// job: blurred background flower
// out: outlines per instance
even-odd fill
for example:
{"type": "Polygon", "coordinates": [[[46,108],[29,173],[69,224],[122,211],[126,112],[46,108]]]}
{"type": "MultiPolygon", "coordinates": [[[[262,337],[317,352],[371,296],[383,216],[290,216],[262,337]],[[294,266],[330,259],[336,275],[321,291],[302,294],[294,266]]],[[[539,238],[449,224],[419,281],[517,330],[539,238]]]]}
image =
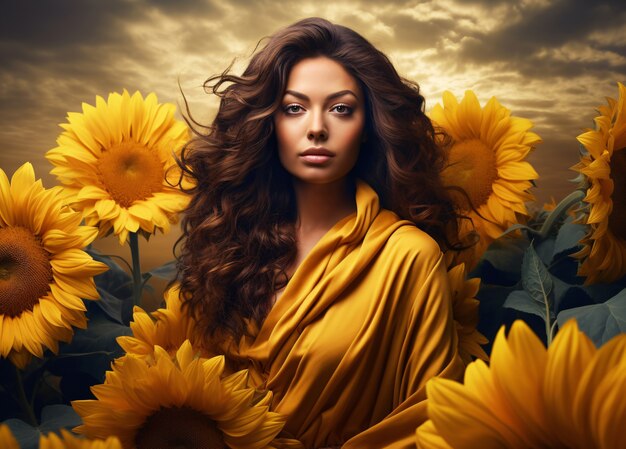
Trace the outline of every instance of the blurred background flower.
{"type": "Polygon", "coordinates": [[[0,170],[0,356],[9,358],[19,368],[24,368],[32,355],[42,358],[45,347],[57,353],[59,340],[69,341],[73,333],[72,327],[86,327],[84,298],[94,300],[100,298],[92,277],[107,270],[106,265],[95,261],[82,249],[94,240],[97,235],[97,228],[81,226],[81,214],[65,208],[58,189],[45,189],[40,180],[36,181],[32,164],[26,163],[15,172],[10,182],[4,171],[0,170]]]}
{"type": "Polygon", "coordinates": [[[0,424],[0,447],[4,449],[21,449],[17,441],[12,434],[8,426],[4,424],[0,424]]]}
{"type": "Polygon", "coordinates": [[[429,114],[432,120],[452,138],[448,163],[442,174],[445,186],[464,189],[467,197],[459,191],[451,190],[457,207],[474,221],[460,220],[460,238],[465,239],[475,229],[480,238],[477,244],[459,255],[456,262],[465,262],[471,270],[490,243],[497,238],[510,226],[524,220],[527,213],[525,202],[535,199],[529,191],[538,175],[526,159],[531,149],[541,141],[540,137],[529,131],[533,124],[528,119],[513,117],[493,96],[482,109],[474,92],[468,89],[460,103],[449,90],[443,93],[443,106],[436,104],[429,114]]]}
{"type": "Polygon", "coordinates": [[[54,433],[51,433],[46,436],[42,435],[39,442],[39,449],[123,449],[119,441],[116,437],[110,437],[105,440],[91,440],[77,437],[66,430],[62,429],[59,436],[54,433]]]}
{"type": "Polygon", "coordinates": [[[464,263],[452,267],[448,271],[448,275],[450,282],[452,297],[453,316],[459,339],[458,343],[460,356],[467,365],[476,358],[488,361],[488,356],[481,346],[488,342],[486,338],[477,329],[479,314],[479,302],[476,298],[480,285],[480,278],[467,279],[467,274],[464,263]]]}
{"type": "Polygon", "coordinates": [[[588,232],[582,241],[583,249],[574,255],[581,260],[579,275],[587,277],[585,283],[612,282],[626,275],[626,88],[622,83],[618,83],[618,99],[607,98],[607,105],[598,107],[599,116],[595,118],[595,128],[579,135],[578,139],[584,148],[580,162],[573,167],[584,176],[584,182],[588,187],[584,200],[588,205],[583,209],[584,215],[580,221],[588,226],[588,232]]]}

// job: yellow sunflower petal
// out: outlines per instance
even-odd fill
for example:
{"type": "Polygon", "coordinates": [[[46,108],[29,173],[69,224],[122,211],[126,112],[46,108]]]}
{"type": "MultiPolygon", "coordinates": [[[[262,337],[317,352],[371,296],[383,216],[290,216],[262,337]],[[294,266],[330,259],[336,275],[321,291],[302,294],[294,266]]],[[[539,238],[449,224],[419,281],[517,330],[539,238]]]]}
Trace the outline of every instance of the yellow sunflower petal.
{"type": "Polygon", "coordinates": [[[161,347],[155,345],[152,357],[127,356],[113,364],[113,371],[107,373],[105,383],[91,388],[97,400],[74,401],[72,405],[85,423],[75,430],[92,437],[114,435],[121,441],[124,449],[141,449],[154,446],[155,442],[165,445],[174,438],[209,440],[213,438],[225,441],[231,448],[265,449],[284,426],[284,419],[275,413],[269,411],[267,406],[254,402],[255,390],[237,382],[225,382],[222,378],[225,365],[223,356],[210,359],[196,358],[191,344],[187,341],[177,351],[174,358],[161,347]]]}
{"type": "Polygon", "coordinates": [[[595,129],[586,131],[578,136],[578,140],[585,148],[588,153],[581,156],[580,162],[571,168],[586,176],[585,184],[589,186],[584,200],[590,207],[583,209],[584,215],[581,220],[587,225],[587,234],[581,241],[585,248],[574,256],[580,260],[578,275],[586,277],[585,283],[590,284],[598,282],[613,282],[626,274],[626,204],[623,200],[626,189],[626,117],[626,91],[621,83],[618,83],[619,96],[618,100],[607,98],[607,106],[597,108],[600,114],[595,120],[595,129]]]}
{"type": "Polygon", "coordinates": [[[416,432],[418,449],[453,449],[441,436],[436,430],[432,421],[428,420],[418,428],[416,432]]]}
{"type": "Polygon", "coordinates": [[[19,449],[20,447],[18,443],[8,426],[4,424],[0,424],[0,447],[4,449],[19,449]]]}
{"type": "Polygon", "coordinates": [[[122,449],[122,445],[118,439],[114,437],[110,437],[105,440],[88,440],[83,438],[79,438],[64,429],[61,429],[60,434],[50,433],[47,435],[41,435],[39,443],[39,448],[42,449],[122,449]]]}
{"type": "Polygon", "coordinates": [[[84,314],[85,307],[81,298],[98,299],[93,277],[107,269],[106,265],[95,261],[81,249],[95,238],[95,229],[81,225],[81,214],[67,209],[64,205],[58,189],[45,190],[40,181],[36,179],[31,165],[26,163],[14,173],[10,185],[6,185],[7,175],[0,170],[0,187],[3,202],[10,204],[11,210],[5,208],[3,214],[11,218],[11,223],[3,219],[0,225],[0,270],[3,280],[0,290],[0,355],[23,367],[31,355],[41,357],[45,348],[56,351],[58,341],[68,341],[72,334],[72,327],[84,327],[86,320],[84,314]]]}
{"type": "MultiPolygon", "coordinates": [[[[538,174],[525,159],[534,146],[542,141],[537,135],[529,131],[533,124],[528,120],[511,116],[510,112],[492,97],[482,109],[474,92],[468,90],[459,104],[452,93],[445,91],[442,105],[436,105],[429,114],[434,123],[454,139],[447,158],[449,162],[442,172],[443,182],[448,188],[459,187],[468,194],[469,201],[461,193],[451,193],[458,209],[473,220],[476,230],[482,241],[462,254],[457,255],[455,263],[465,262],[471,271],[489,244],[510,226],[519,222],[513,211],[521,215],[527,215],[524,203],[534,198],[527,190],[532,186],[530,181],[538,178],[538,174]]],[[[459,238],[463,239],[471,229],[462,219],[459,238]]]]}
{"type": "Polygon", "coordinates": [[[574,421],[574,403],[581,376],[594,357],[596,350],[591,340],[578,330],[576,323],[572,320],[562,328],[548,350],[548,357],[543,388],[543,394],[546,410],[545,418],[548,422],[549,427],[556,433],[562,435],[562,439],[568,442],[569,447],[576,447],[580,438],[571,428],[574,421]]]}
{"type": "Polygon", "coordinates": [[[68,199],[74,208],[83,212],[88,223],[100,227],[100,236],[112,229],[122,245],[130,234],[142,230],[150,234],[157,230],[167,232],[181,210],[187,206],[188,197],[169,185],[168,178],[175,179],[181,175],[175,160],[189,136],[186,125],[174,117],[175,105],[158,104],[155,94],[148,95],[145,100],[138,91],[131,96],[125,89],[122,94],[111,93],[106,101],[101,97],[96,97],[96,106],[83,104],[82,113],[68,113],[68,123],[62,125],[64,131],[57,140],[57,147],[50,151],[46,156],[55,167],[52,172],[67,188],[71,195],[68,199]]]}

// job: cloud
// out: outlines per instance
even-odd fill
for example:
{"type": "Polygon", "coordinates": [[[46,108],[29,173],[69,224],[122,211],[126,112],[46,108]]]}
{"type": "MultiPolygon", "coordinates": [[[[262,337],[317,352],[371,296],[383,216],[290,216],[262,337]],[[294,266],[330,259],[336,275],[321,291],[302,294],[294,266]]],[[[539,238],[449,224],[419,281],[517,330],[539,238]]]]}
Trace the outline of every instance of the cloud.
{"type": "Polygon", "coordinates": [[[517,115],[532,119],[545,142],[533,155],[542,178],[538,184],[553,192],[569,188],[567,168],[577,157],[575,137],[581,128],[590,125],[594,107],[601,103],[605,95],[616,96],[615,81],[626,81],[626,8],[618,1],[586,2],[582,0],[524,0],[517,2],[490,0],[412,0],[389,2],[354,0],[345,2],[220,0],[70,0],[56,1],[15,0],[3,2],[0,26],[0,167],[11,173],[26,160],[36,161],[43,175],[49,168],[42,155],[54,145],[67,111],[79,111],[82,102],[93,103],[96,96],[123,89],[157,93],[160,101],[180,102],[179,81],[189,101],[195,118],[206,123],[216,108],[216,99],[204,93],[201,83],[211,75],[220,73],[237,57],[233,72],[241,71],[260,39],[307,16],[321,16],[354,29],[390,56],[401,75],[418,81],[430,107],[440,101],[442,91],[448,89],[460,98],[466,89],[474,89],[482,104],[494,95],[517,115]]]}
{"type": "Polygon", "coordinates": [[[552,77],[577,75],[587,72],[602,72],[608,65],[621,72],[626,71],[624,46],[612,45],[610,49],[604,42],[616,43],[610,40],[611,33],[606,30],[618,30],[622,28],[626,15],[624,8],[614,1],[594,2],[587,2],[583,0],[561,0],[544,4],[531,4],[525,7],[511,7],[509,20],[504,22],[500,28],[490,33],[476,34],[472,39],[465,41],[459,52],[459,57],[469,64],[482,64],[499,61],[508,61],[516,66],[522,74],[530,76],[552,77]]]}

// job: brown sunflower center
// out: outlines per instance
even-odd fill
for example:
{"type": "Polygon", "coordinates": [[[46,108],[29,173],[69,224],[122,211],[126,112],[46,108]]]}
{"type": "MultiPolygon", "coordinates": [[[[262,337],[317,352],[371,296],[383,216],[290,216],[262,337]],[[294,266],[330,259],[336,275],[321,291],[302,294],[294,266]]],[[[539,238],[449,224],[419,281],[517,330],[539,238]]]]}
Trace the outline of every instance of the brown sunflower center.
{"type": "Polygon", "coordinates": [[[222,434],[213,420],[201,413],[188,407],[174,408],[163,408],[147,418],[142,427],[138,431],[135,439],[136,449],[226,449],[222,434]]]}
{"type": "Polygon", "coordinates": [[[49,291],[49,285],[53,280],[49,254],[42,246],[40,240],[30,231],[25,228],[17,226],[0,228],[0,314],[15,317],[28,310],[32,310],[39,300],[43,296],[49,291]]]}
{"type": "MultiPolygon", "coordinates": [[[[476,208],[486,203],[492,191],[493,182],[497,179],[497,171],[494,152],[478,139],[472,139],[455,143],[451,149],[449,157],[449,164],[442,174],[444,185],[461,187],[468,195],[472,205],[476,208]]],[[[471,209],[464,194],[452,191],[452,196],[461,209],[467,210],[471,209]]]]}
{"type": "Polygon", "coordinates": [[[115,201],[123,207],[130,207],[135,201],[149,198],[152,194],[161,190],[164,178],[164,171],[163,166],[156,154],[150,151],[144,146],[134,142],[124,142],[103,151],[99,159],[98,166],[100,180],[104,187],[115,201]]]}
{"type": "Polygon", "coordinates": [[[626,148],[614,152],[611,158],[611,178],[614,184],[614,189],[612,195],[612,211],[608,220],[608,227],[615,236],[620,238],[626,241],[626,148]]]}

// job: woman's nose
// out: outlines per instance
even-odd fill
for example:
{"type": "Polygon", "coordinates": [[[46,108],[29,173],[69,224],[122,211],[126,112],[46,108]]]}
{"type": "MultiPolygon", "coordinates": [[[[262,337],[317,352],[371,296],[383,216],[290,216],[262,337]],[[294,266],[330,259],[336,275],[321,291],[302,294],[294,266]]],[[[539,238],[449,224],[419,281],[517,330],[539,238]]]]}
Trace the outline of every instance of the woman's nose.
{"type": "Polygon", "coordinates": [[[307,132],[307,136],[309,140],[324,140],[328,137],[328,133],[325,122],[322,112],[311,112],[311,118],[307,132]]]}

